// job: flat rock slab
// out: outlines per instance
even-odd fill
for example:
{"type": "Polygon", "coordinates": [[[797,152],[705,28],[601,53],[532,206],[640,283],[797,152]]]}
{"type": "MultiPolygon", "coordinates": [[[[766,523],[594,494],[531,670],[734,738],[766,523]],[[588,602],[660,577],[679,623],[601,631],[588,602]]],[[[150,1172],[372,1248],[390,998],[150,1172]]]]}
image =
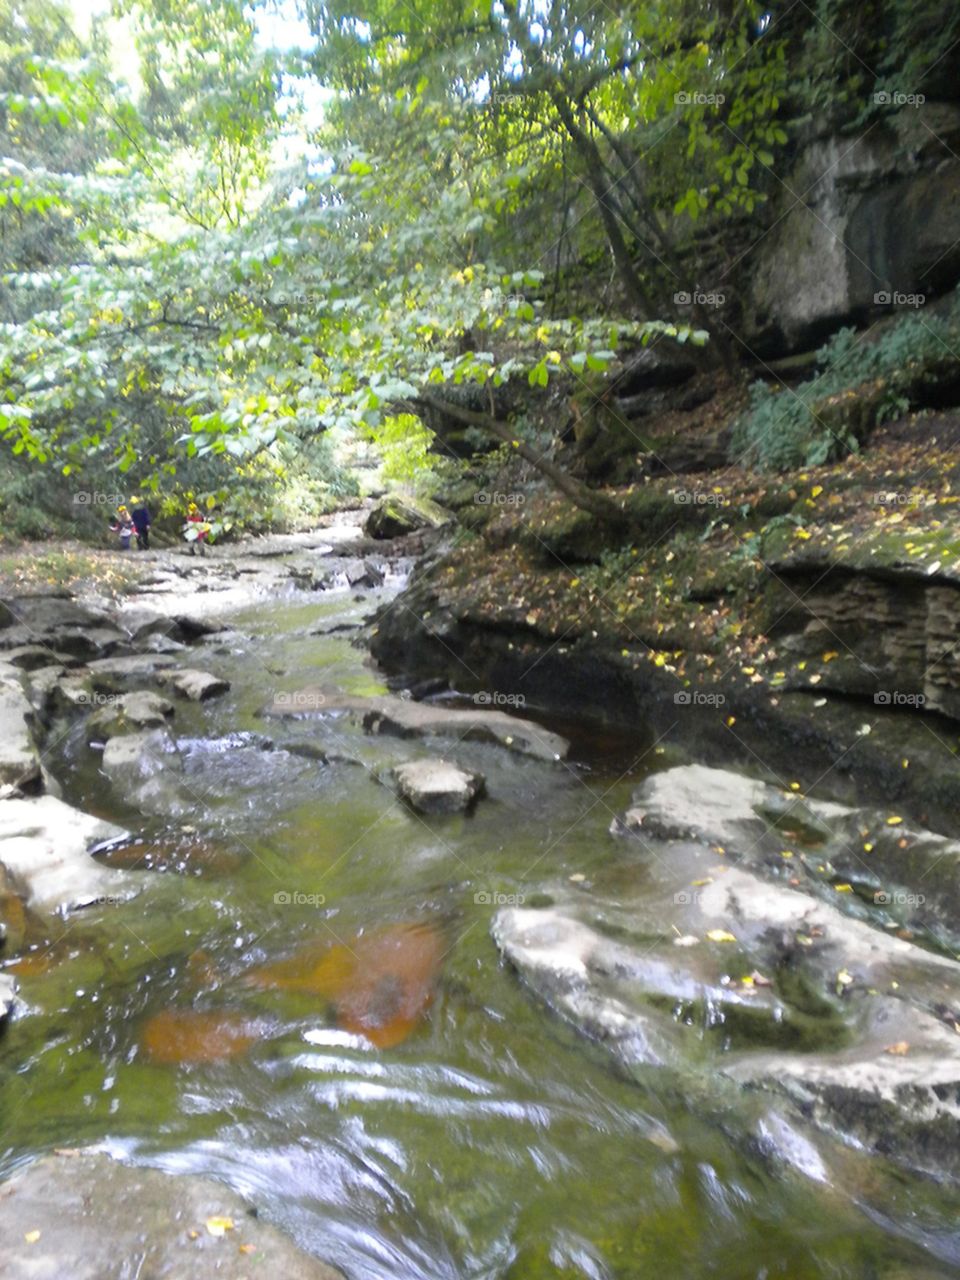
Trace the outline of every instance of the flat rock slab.
{"type": "Polygon", "coordinates": [[[163,669],[176,666],[176,660],[172,655],[158,654],[141,654],[100,659],[86,663],[86,670],[90,672],[99,686],[111,688],[117,687],[116,681],[153,674],[163,669]]]}
{"type": "Polygon", "coordinates": [[[121,839],[127,835],[122,828],[82,812],[51,795],[41,797],[12,799],[0,803],[0,861],[26,892],[28,906],[46,912],[75,909],[106,899],[121,900],[135,896],[141,888],[137,877],[103,868],[88,853],[89,848],[101,842],[121,839]]]}
{"type": "Polygon", "coordinates": [[[367,731],[404,737],[453,737],[457,739],[493,742],[520,753],[551,761],[563,759],[569,748],[567,740],[530,720],[512,716],[498,710],[447,708],[390,695],[361,697],[319,686],[310,686],[301,690],[277,694],[263,714],[282,717],[300,717],[340,712],[347,712],[359,719],[367,731]]]}
{"type": "Polygon", "coordinates": [[[32,736],[31,727],[33,708],[20,686],[12,682],[0,682],[0,785],[8,785],[19,788],[35,788],[41,784],[41,761],[32,736]]]}
{"type": "Polygon", "coordinates": [[[143,1280],[249,1280],[258,1275],[294,1280],[344,1280],[342,1273],[301,1251],[285,1234],[257,1217],[255,1208],[226,1186],[213,1181],[123,1165],[102,1154],[82,1153],[43,1157],[0,1187],[0,1236],[3,1240],[3,1276],[10,1280],[122,1280],[139,1276],[143,1280]],[[217,1218],[233,1224],[218,1236],[210,1233],[208,1221],[217,1229],[217,1218]]]}
{"type": "Polygon", "coordinates": [[[204,701],[228,691],[230,687],[230,681],[196,669],[181,669],[160,672],[157,677],[158,683],[165,687],[170,687],[180,695],[193,701],[204,701]]]}
{"type": "Polygon", "coordinates": [[[482,775],[465,770],[450,762],[440,759],[424,759],[405,763],[394,768],[391,773],[399,795],[417,811],[427,814],[443,814],[468,811],[484,790],[485,780],[482,775]]]}

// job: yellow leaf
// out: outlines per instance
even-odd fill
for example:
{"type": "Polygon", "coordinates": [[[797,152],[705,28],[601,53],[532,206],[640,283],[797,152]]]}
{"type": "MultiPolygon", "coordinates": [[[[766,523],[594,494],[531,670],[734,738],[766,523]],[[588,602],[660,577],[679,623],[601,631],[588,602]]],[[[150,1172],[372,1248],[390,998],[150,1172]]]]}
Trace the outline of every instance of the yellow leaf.
{"type": "Polygon", "coordinates": [[[247,1243],[239,1246],[239,1252],[242,1254],[248,1255],[256,1252],[257,1245],[247,1243]]]}
{"type": "Polygon", "coordinates": [[[836,659],[839,655],[837,651],[829,651],[822,654],[822,659],[825,663],[836,659]]]}
{"type": "Polygon", "coordinates": [[[736,936],[722,929],[715,929],[707,932],[706,936],[710,941],[717,942],[736,942],[736,936]]]}
{"type": "Polygon", "coordinates": [[[780,855],[784,858],[789,859],[793,857],[794,855],[793,851],[789,850],[782,850],[780,855]]]}
{"type": "Polygon", "coordinates": [[[799,782],[792,782],[789,784],[791,790],[796,791],[800,791],[800,786],[799,782]]]}
{"type": "Polygon", "coordinates": [[[25,1233],[24,1238],[25,1242],[29,1244],[37,1243],[41,1236],[41,1231],[36,1229],[25,1233]]]}
{"type": "Polygon", "coordinates": [[[872,852],[874,845],[872,842],[866,842],[862,845],[865,852],[872,852]]]}
{"type": "Polygon", "coordinates": [[[811,490],[811,496],[816,499],[823,491],[823,487],[819,485],[815,485],[811,490]]]}
{"type": "Polygon", "coordinates": [[[205,1225],[208,1232],[211,1236],[218,1237],[222,1237],[225,1232],[234,1228],[234,1222],[230,1217],[212,1216],[206,1219],[205,1225]]]}
{"type": "Polygon", "coordinates": [[[849,893],[853,891],[852,886],[848,883],[842,883],[834,886],[835,890],[839,892],[849,893]]]}
{"type": "Polygon", "coordinates": [[[909,1042],[905,1041],[900,1041],[885,1047],[884,1052],[888,1054],[901,1056],[906,1054],[910,1047],[909,1042]]]}
{"type": "Polygon", "coordinates": [[[728,716],[726,721],[727,727],[732,727],[736,722],[736,717],[732,715],[728,716]]]}
{"type": "Polygon", "coordinates": [[[896,815],[892,815],[886,819],[886,825],[895,826],[901,824],[903,820],[902,817],[896,815]]]}

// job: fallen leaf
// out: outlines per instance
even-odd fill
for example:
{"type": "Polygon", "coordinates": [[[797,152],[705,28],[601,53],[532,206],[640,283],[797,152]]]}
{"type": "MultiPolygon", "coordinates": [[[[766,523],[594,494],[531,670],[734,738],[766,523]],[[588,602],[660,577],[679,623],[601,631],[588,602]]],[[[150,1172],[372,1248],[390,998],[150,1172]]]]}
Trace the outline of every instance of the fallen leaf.
{"type": "Polygon", "coordinates": [[[717,942],[734,942],[737,940],[735,936],[727,931],[722,929],[714,929],[707,932],[706,936],[710,941],[717,942]]]}
{"type": "Polygon", "coordinates": [[[910,1046],[908,1041],[900,1041],[886,1047],[883,1051],[888,1054],[901,1056],[906,1054],[910,1046]]]}
{"type": "Polygon", "coordinates": [[[894,815],[887,817],[886,824],[890,826],[893,826],[901,824],[903,820],[901,816],[894,815]]]}
{"type": "Polygon", "coordinates": [[[230,1217],[212,1216],[206,1219],[205,1225],[208,1232],[211,1236],[218,1237],[222,1237],[225,1232],[234,1228],[234,1222],[230,1217]]]}

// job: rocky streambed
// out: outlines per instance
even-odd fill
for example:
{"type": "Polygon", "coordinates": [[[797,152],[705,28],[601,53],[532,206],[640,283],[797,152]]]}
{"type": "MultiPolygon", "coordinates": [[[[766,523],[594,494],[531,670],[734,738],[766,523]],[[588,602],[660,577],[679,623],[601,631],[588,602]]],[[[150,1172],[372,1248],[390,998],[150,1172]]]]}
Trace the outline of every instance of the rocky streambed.
{"type": "Polygon", "coordinates": [[[387,681],[355,641],[368,617],[410,608],[403,543],[378,553],[347,528],[225,552],[200,563],[162,554],[142,587],[118,604],[59,594],[11,598],[0,626],[0,915],[4,929],[0,983],[0,1217],[12,1276],[53,1275],[69,1249],[77,1275],[272,1273],[361,1277],[635,1277],[655,1265],[666,1275],[897,1277],[958,1275],[960,1032],[959,842],[888,803],[825,794],[760,763],[735,770],[660,741],[648,722],[603,731],[550,719],[470,683],[399,671],[387,681]],[[116,1222],[105,1207],[121,1198],[128,1213],[116,1222]]]}

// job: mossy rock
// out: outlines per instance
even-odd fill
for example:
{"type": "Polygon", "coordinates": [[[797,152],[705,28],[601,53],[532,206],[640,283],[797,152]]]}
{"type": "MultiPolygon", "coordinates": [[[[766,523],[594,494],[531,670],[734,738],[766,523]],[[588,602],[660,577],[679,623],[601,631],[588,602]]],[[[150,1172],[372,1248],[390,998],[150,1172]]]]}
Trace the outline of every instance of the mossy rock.
{"type": "Polygon", "coordinates": [[[429,499],[387,494],[370,513],[364,525],[365,534],[375,539],[386,540],[402,536],[426,528],[438,528],[450,520],[451,516],[447,510],[429,499]]]}

